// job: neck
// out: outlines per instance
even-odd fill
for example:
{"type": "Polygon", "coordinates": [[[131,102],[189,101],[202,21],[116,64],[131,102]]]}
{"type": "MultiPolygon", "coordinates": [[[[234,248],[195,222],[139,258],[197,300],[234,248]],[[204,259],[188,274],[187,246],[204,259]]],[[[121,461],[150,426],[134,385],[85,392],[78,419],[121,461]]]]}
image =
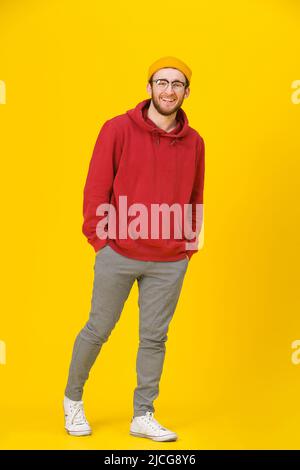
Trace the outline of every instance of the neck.
{"type": "Polygon", "coordinates": [[[170,115],[166,116],[159,113],[154,106],[152,101],[151,99],[150,105],[147,112],[147,116],[160,128],[167,132],[169,132],[174,129],[177,125],[176,117],[177,111],[176,111],[170,115]]]}

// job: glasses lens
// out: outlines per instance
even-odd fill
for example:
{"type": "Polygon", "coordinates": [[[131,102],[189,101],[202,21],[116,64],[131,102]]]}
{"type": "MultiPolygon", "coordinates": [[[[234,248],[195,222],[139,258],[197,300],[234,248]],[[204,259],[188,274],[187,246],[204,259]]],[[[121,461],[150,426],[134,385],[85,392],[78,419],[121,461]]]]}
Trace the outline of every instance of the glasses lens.
{"type": "Polygon", "coordinates": [[[163,88],[167,87],[168,83],[168,81],[166,80],[160,79],[156,81],[157,85],[159,88],[163,88]]]}
{"type": "Polygon", "coordinates": [[[180,82],[178,81],[174,81],[172,85],[174,89],[181,90],[179,89],[183,89],[184,85],[180,82]]]}

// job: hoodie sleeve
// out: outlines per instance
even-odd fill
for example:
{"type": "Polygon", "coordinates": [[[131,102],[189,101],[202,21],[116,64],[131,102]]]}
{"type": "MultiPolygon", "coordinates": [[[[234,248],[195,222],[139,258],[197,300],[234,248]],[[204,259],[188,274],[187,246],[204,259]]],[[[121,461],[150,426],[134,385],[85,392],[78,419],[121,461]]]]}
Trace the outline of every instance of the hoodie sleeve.
{"type": "MultiPolygon", "coordinates": [[[[195,237],[191,239],[187,239],[188,243],[192,243],[198,245],[199,240],[198,239],[201,231],[203,219],[203,200],[204,186],[205,164],[205,145],[204,141],[202,137],[200,137],[197,147],[197,154],[194,183],[192,192],[190,202],[192,209],[192,229],[194,233],[196,233],[195,237]]],[[[199,249],[187,249],[187,254],[190,259],[199,249]]]]}
{"type": "Polygon", "coordinates": [[[83,218],[82,233],[86,236],[87,240],[93,247],[96,252],[107,244],[107,239],[101,239],[97,236],[96,229],[98,222],[108,215],[96,216],[96,211],[98,206],[103,203],[110,203],[114,176],[116,141],[116,132],[110,119],[103,124],[98,136],[93,151],[83,192],[83,218]]]}

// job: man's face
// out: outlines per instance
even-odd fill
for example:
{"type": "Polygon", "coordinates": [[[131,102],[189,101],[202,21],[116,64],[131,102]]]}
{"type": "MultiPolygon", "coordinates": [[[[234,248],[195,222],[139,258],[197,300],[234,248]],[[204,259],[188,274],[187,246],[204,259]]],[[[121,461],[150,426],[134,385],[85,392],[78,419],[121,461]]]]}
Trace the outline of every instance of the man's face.
{"type": "Polygon", "coordinates": [[[180,81],[186,84],[186,79],[183,73],[178,70],[174,68],[162,68],[153,74],[152,80],[161,79],[166,79],[170,82],[165,90],[161,90],[157,83],[153,82],[152,85],[148,83],[147,86],[147,90],[152,99],[153,104],[156,110],[161,114],[167,116],[172,114],[176,112],[181,106],[185,98],[189,97],[190,90],[188,86],[188,88],[178,89],[171,87],[171,83],[175,81],[180,81]]]}

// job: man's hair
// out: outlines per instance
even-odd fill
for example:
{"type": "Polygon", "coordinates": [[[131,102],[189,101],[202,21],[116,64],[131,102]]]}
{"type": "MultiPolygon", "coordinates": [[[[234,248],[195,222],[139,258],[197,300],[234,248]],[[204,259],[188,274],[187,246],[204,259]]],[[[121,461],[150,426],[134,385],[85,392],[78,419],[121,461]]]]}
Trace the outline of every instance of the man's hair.
{"type": "MultiPolygon", "coordinates": [[[[186,82],[185,88],[188,88],[190,84],[189,81],[185,75],[184,75],[186,82]]],[[[152,82],[153,76],[155,74],[152,74],[152,75],[148,81],[148,82],[151,86],[152,82]]]]}

